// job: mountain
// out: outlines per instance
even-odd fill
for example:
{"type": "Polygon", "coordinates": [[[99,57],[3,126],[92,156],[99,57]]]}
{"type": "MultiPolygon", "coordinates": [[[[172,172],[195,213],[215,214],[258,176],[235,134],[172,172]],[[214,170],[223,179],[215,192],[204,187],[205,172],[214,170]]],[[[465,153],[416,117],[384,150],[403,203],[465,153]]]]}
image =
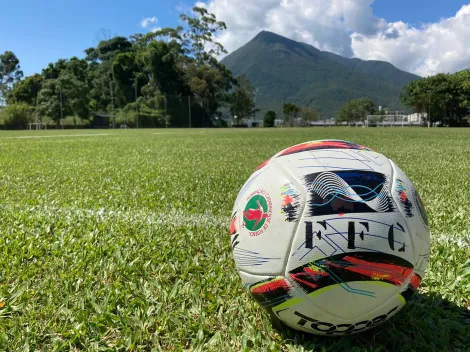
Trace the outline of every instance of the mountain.
{"type": "Polygon", "coordinates": [[[366,61],[358,59],[349,59],[329,52],[321,51],[310,45],[294,41],[271,32],[263,31],[248,43],[221,60],[235,75],[245,74],[250,80],[253,86],[258,89],[257,100],[257,106],[263,115],[265,111],[271,109],[280,112],[280,106],[285,102],[292,102],[302,106],[311,106],[318,110],[323,117],[331,117],[336,115],[344,103],[351,99],[366,97],[372,99],[377,106],[383,106],[393,109],[404,109],[398,99],[403,86],[409,82],[421,77],[399,70],[388,62],[378,61],[366,61]]]}

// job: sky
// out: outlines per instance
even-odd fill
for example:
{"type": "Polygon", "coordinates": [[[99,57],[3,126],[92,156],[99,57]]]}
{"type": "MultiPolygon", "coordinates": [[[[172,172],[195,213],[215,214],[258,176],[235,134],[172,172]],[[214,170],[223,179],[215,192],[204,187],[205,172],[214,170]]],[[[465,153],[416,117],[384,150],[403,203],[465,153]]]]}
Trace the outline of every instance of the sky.
{"type": "Polygon", "coordinates": [[[348,57],[355,57],[366,60],[381,60],[388,61],[403,70],[423,76],[456,71],[470,67],[470,1],[450,0],[277,0],[203,0],[198,2],[187,0],[143,0],[132,2],[120,0],[87,0],[75,1],[53,0],[18,0],[14,1],[0,0],[0,53],[9,50],[16,54],[26,76],[39,72],[50,62],[54,62],[60,58],[83,57],[85,49],[97,45],[100,39],[115,35],[128,36],[135,33],[143,33],[162,27],[174,27],[180,24],[178,15],[183,12],[189,13],[192,6],[196,5],[205,7],[226,23],[228,30],[218,34],[217,39],[231,52],[242,46],[262,30],[268,30],[295,40],[306,42],[322,50],[330,51],[348,57]]]}

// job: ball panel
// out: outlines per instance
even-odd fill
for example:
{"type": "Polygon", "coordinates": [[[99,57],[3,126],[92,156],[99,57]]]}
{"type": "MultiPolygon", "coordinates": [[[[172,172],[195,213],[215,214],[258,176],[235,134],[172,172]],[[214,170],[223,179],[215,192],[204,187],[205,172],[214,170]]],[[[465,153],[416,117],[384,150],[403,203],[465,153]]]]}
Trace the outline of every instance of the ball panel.
{"type": "MultiPolygon", "coordinates": [[[[389,161],[381,154],[360,150],[340,150],[346,154],[339,157],[344,169],[330,169],[324,165],[324,161],[312,160],[304,156],[311,154],[316,154],[320,151],[300,153],[275,160],[285,167],[297,172],[296,176],[302,184],[303,190],[306,194],[307,202],[294,238],[287,268],[288,271],[315,260],[340,253],[346,253],[361,250],[380,251],[390,254],[395,253],[413,263],[412,245],[407,234],[404,220],[400,213],[396,211],[396,206],[390,194],[392,179],[392,168],[389,161]],[[361,158],[362,169],[355,170],[358,157],[357,153],[367,153],[367,158],[361,158]],[[314,167],[315,171],[306,175],[304,169],[314,167]],[[369,164],[369,170],[364,170],[367,159],[369,164]],[[325,171],[317,171],[319,166],[325,171]],[[311,165],[305,165],[306,159],[311,165]],[[350,167],[352,170],[343,170],[350,167]]],[[[338,150],[321,150],[320,160],[336,160],[338,150]]]]}
{"type": "Polygon", "coordinates": [[[427,216],[424,207],[416,189],[412,182],[400,168],[392,161],[390,161],[394,174],[394,180],[392,190],[392,195],[400,210],[404,216],[410,232],[410,237],[414,244],[415,270],[420,277],[423,277],[428,264],[430,252],[430,233],[427,220],[427,216]]]}
{"type": "Polygon", "coordinates": [[[297,225],[297,218],[301,213],[302,200],[300,195],[296,193],[297,184],[288,173],[280,169],[275,162],[271,162],[255,173],[241,191],[234,209],[231,227],[231,241],[236,265],[238,269],[251,274],[268,274],[274,276],[283,274],[288,254],[291,246],[292,236],[297,225]]]}
{"type": "Polygon", "coordinates": [[[371,149],[365,146],[350,142],[346,141],[338,140],[318,140],[299,144],[288,148],[284,150],[277,154],[277,156],[284,156],[302,152],[315,150],[330,149],[350,149],[367,150],[371,151],[371,149]]]}
{"type": "Polygon", "coordinates": [[[425,240],[429,240],[429,227],[427,214],[425,210],[424,205],[415,187],[411,181],[406,175],[394,162],[390,160],[390,163],[392,167],[394,176],[394,181],[392,185],[392,195],[394,198],[396,203],[400,205],[400,210],[405,216],[411,227],[416,228],[416,235],[421,237],[425,240]]]}
{"type": "Polygon", "coordinates": [[[353,298],[339,285],[331,286],[318,291],[313,294],[314,306],[311,300],[302,300],[295,304],[290,305],[287,309],[272,308],[274,313],[289,326],[295,329],[319,335],[333,335],[337,336],[352,334],[372,328],[387,320],[401,309],[405,305],[405,300],[397,291],[397,287],[388,283],[365,282],[350,282],[355,289],[365,291],[375,290],[381,302],[374,302],[366,297],[358,295],[353,298]],[[369,306],[370,310],[361,310],[365,306],[369,306]]]}
{"type": "Polygon", "coordinates": [[[301,266],[327,257],[350,253],[360,252],[381,253],[403,259],[411,263],[415,263],[413,246],[402,216],[398,213],[380,214],[351,214],[339,216],[323,216],[311,217],[307,214],[302,217],[296,232],[286,268],[287,273],[301,266]]]}
{"type": "Polygon", "coordinates": [[[305,175],[327,171],[366,171],[377,172],[387,176],[392,176],[392,169],[389,160],[381,154],[366,150],[356,149],[318,149],[314,150],[308,149],[298,151],[293,154],[285,154],[279,153],[274,160],[295,175],[299,181],[304,182],[305,175]]]}

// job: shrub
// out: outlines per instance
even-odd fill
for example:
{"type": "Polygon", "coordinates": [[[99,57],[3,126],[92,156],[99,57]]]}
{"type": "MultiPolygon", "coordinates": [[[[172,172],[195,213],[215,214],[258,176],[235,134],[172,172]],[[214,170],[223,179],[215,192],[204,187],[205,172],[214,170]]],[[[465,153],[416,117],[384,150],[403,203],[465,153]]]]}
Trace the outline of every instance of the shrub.
{"type": "Polygon", "coordinates": [[[16,104],[10,104],[4,109],[0,113],[0,123],[4,128],[9,129],[25,129],[28,127],[28,123],[32,120],[32,116],[34,112],[34,108],[24,103],[18,103],[16,104]]]}
{"type": "Polygon", "coordinates": [[[265,114],[264,119],[264,127],[274,127],[274,125],[276,117],[276,113],[273,111],[269,111],[265,114]]]}

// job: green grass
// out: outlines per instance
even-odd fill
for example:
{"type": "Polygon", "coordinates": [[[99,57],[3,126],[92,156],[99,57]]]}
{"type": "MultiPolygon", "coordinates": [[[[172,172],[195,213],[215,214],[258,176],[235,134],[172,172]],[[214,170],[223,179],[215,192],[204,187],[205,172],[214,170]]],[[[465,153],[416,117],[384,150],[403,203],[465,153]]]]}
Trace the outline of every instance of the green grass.
{"type": "Polygon", "coordinates": [[[319,128],[283,130],[181,130],[0,132],[0,350],[23,351],[138,351],[183,350],[216,351],[245,350],[270,351],[469,351],[470,344],[470,130],[420,129],[400,129],[319,128]],[[260,307],[250,300],[235,271],[228,234],[230,212],[240,187],[260,163],[283,148],[305,141],[325,138],[345,139],[367,145],[393,159],[413,181],[426,205],[432,230],[432,251],[429,267],[419,294],[394,318],[369,332],[343,338],[319,338],[274,326],[260,307]],[[107,134],[99,136],[59,137],[63,135],[92,133],[107,134]],[[10,138],[45,135],[50,138],[10,138]]]}

